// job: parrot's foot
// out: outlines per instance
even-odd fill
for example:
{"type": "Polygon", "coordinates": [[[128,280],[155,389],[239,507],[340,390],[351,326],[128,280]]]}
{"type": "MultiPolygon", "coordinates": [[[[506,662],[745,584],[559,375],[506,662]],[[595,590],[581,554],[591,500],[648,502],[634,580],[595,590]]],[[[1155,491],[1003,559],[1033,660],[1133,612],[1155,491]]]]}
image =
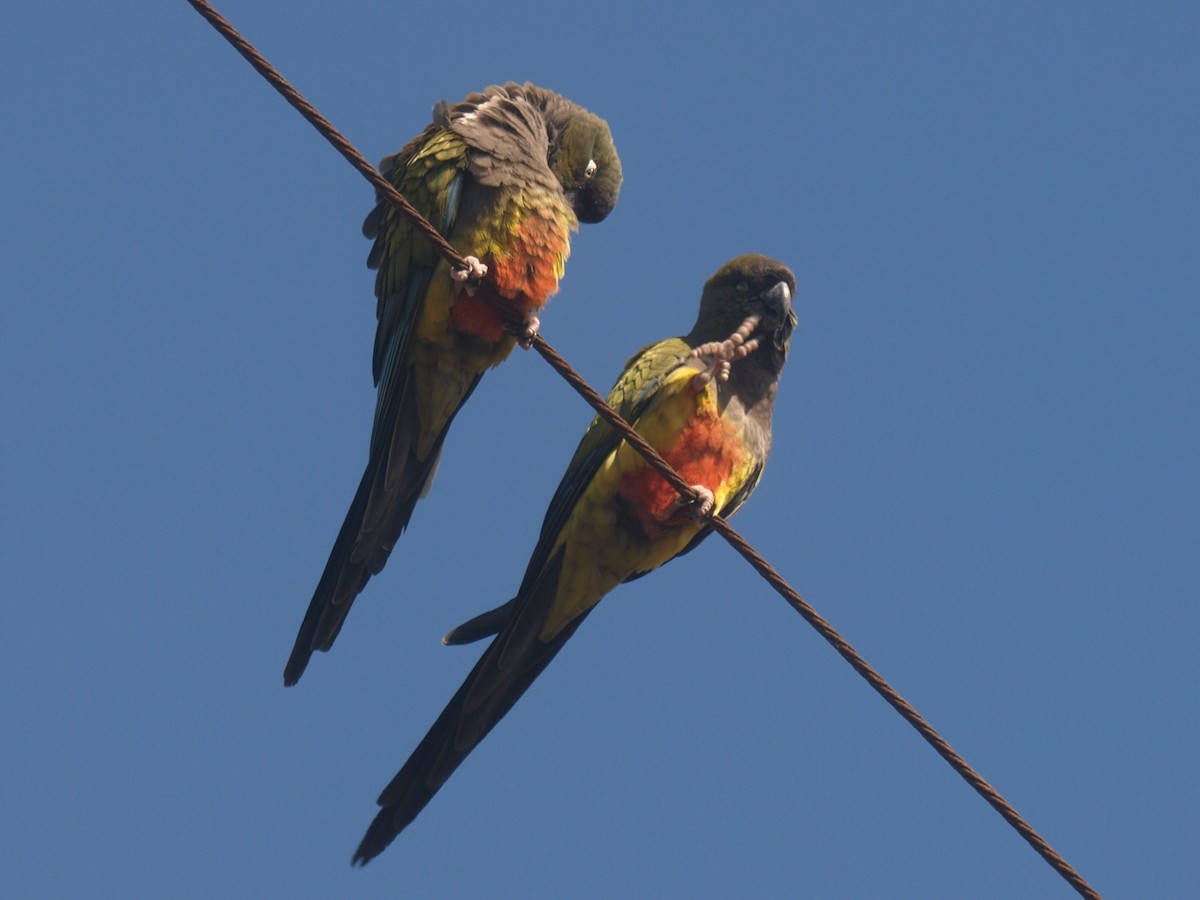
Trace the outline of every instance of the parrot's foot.
{"type": "Polygon", "coordinates": [[[489,270],[477,257],[471,256],[464,257],[465,266],[452,267],[450,273],[452,279],[456,284],[456,289],[465,289],[469,296],[475,293],[475,286],[480,283],[489,270]]]}
{"type": "Polygon", "coordinates": [[[715,381],[723,383],[728,380],[733,362],[744,358],[759,347],[759,339],[749,337],[761,320],[761,316],[755,314],[748,317],[730,337],[723,341],[707,343],[693,349],[690,356],[699,359],[708,358],[707,367],[693,377],[692,384],[696,390],[702,390],[711,382],[715,381]]]}
{"type": "Polygon", "coordinates": [[[715,498],[711,490],[700,484],[695,484],[690,487],[695,494],[695,498],[679,496],[662,512],[656,517],[661,521],[666,521],[681,511],[697,521],[706,519],[712,514],[715,504],[715,498]]]}
{"type": "Polygon", "coordinates": [[[514,330],[514,334],[519,345],[526,350],[530,348],[540,329],[540,320],[536,314],[531,312],[526,314],[514,330]]]}

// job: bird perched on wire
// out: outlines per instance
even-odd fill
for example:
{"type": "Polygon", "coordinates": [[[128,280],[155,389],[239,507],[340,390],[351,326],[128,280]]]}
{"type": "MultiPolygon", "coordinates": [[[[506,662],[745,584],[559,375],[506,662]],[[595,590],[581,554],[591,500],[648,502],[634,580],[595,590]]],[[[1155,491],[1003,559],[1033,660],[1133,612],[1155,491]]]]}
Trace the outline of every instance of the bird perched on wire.
{"type": "Polygon", "coordinates": [[[488,88],[456,104],[440,103],[433,109],[433,122],[398,153],[383,160],[381,171],[412,205],[468,260],[467,269],[454,269],[391,203],[382,198],[364,223],[364,234],[375,241],[368,262],[376,270],[377,328],[372,366],[378,394],[367,466],[302,623],[284,673],[285,685],[296,684],[314,651],[330,649],[356,596],[383,566],[419,500],[429,491],[448,428],[486,370],[506,359],[517,339],[505,329],[505,318],[518,321],[517,336],[527,345],[537,331],[537,314],[557,288],[569,251],[569,238],[580,222],[600,222],[613,210],[623,176],[609,128],[603,120],[557,94],[535,86],[510,84],[488,88]],[[497,297],[506,308],[503,315],[494,304],[497,297]]]}
{"type": "Polygon", "coordinates": [[[362,865],[380,853],[420,812],[470,752],[517,701],[603,597],[617,585],[647,573],[698,544],[710,532],[709,514],[730,515],[744,503],[760,480],[771,444],[771,418],[779,379],[796,319],[792,306],[795,278],[784,264],[760,255],[743,255],[722,266],[705,284],[695,325],[687,335],[650,345],[630,360],[607,401],[693,487],[694,497],[680,495],[606,423],[596,418],[585,433],[551,501],[539,538],[515,599],[449,632],[444,643],[465,643],[495,634],[494,640],[398,774],[379,796],[380,810],[353,858],[362,865]]]}

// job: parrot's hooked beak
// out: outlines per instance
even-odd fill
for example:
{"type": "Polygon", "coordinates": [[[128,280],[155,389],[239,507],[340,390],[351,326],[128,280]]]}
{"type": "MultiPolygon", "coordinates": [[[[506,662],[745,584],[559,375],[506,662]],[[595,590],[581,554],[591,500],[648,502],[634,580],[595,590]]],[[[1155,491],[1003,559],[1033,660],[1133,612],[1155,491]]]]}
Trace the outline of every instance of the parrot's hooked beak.
{"type": "Polygon", "coordinates": [[[767,310],[773,317],[781,321],[791,313],[791,291],[786,281],[781,281],[761,294],[761,298],[767,310]]]}
{"type": "Polygon", "coordinates": [[[613,208],[611,204],[602,203],[590,192],[571,189],[564,192],[568,203],[574,210],[579,221],[585,224],[594,224],[604,220],[613,208]]]}
{"type": "Polygon", "coordinates": [[[772,342],[777,350],[784,350],[791,332],[797,322],[797,317],[792,305],[792,296],[791,289],[786,281],[780,281],[762,293],[760,297],[767,314],[763,320],[761,330],[771,336],[772,342]]]}

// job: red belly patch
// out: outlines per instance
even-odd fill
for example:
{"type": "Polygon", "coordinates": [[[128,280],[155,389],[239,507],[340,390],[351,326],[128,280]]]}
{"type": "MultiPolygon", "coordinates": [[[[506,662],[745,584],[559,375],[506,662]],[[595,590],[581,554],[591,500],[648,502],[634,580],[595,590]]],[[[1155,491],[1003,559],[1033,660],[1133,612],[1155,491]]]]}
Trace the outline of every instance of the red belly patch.
{"type": "Polygon", "coordinates": [[[455,299],[450,311],[450,320],[453,327],[460,332],[472,335],[492,344],[499,342],[504,333],[504,326],[498,313],[482,295],[471,296],[464,292],[455,299]]]}
{"type": "MultiPolygon", "coordinates": [[[[684,428],[675,442],[662,455],[689,484],[701,484],[715,493],[725,483],[745,452],[743,443],[728,431],[715,412],[697,414],[684,428]]],[[[664,525],[678,525],[687,518],[682,511],[667,515],[679,495],[663,478],[647,465],[634,472],[622,475],[619,493],[632,504],[647,534],[653,536],[664,525]]]]}
{"type": "MultiPolygon", "coordinates": [[[[523,314],[537,311],[543,307],[558,286],[558,272],[569,251],[568,231],[547,211],[538,211],[527,216],[514,234],[507,253],[486,261],[489,266],[489,274],[486,281],[494,286],[497,292],[523,314]]],[[[470,297],[464,293],[456,299],[450,313],[451,323],[458,331],[474,335],[489,343],[497,343],[505,333],[499,314],[481,296],[470,297]]]]}
{"type": "Polygon", "coordinates": [[[557,289],[559,270],[569,251],[567,227],[558,224],[550,211],[538,211],[524,219],[517,231],[506,255],[495,260],[493,270],[495,283],[502,296],[512,300],[524,311],[540,309],[557,289]]]}

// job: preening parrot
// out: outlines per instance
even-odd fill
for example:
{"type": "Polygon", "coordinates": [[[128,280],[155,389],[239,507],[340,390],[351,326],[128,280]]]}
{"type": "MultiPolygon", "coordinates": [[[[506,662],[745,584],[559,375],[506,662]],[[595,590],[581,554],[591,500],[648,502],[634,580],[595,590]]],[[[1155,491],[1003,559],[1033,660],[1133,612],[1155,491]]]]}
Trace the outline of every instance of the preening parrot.
{"type": "Polygon", "coordinates": [[[484,290],[502,297],[524,323],[523,337],[531,339],[537,328],[537,314],[557,288],[569,250],[569,237],[579,224],[602,221],[614,208],[622,179],[621,166],[606,122],[557,94],[535,86],[511,84],[490,87],[452,106],[444,101],[433,109],[433,122],[398,153],[383,160],[381,171],[422,215],[439,229],[470,264],[468,272],[456,271],[389,201],[381,199],[364,224],[364,235],[375,240],[368,262],[376,270],[377,327],[372,368],[378,392],[367,466],[306,613],[284,672],[285,685],[296,684],[314,651],[330,649],[356,596],[383,566],[418,502],[429,490],[448,429],[486,370],[503,361],[515,346],[498,313],[484,298],[484,290]]]}
{"type": "Polygon", "coordinates": [[[665,458],[700,495],[695,504],[685,500],[606,424],[597,417],[585,433],[553,497],[516,597],[454,630],[444,638],[446,643],[462,643],[497,635],[453,698],[377,802],[381,808],[353,857],[361,865],[378,855],[420,812],[460,764],[529,687],[601,599],[617,585],[647,573],[698,544],[712,530],[706,519],[711,510],[727,518],[745,502],[760,480],[771,444],[771,419],[779,379],[796,319],[792,306],[795,278],[784,264],[761,255],[743,255],[722,266],[705,284],[695,325],[687,335],[652,344],[629,361],[607,400],[665,458]]]}

